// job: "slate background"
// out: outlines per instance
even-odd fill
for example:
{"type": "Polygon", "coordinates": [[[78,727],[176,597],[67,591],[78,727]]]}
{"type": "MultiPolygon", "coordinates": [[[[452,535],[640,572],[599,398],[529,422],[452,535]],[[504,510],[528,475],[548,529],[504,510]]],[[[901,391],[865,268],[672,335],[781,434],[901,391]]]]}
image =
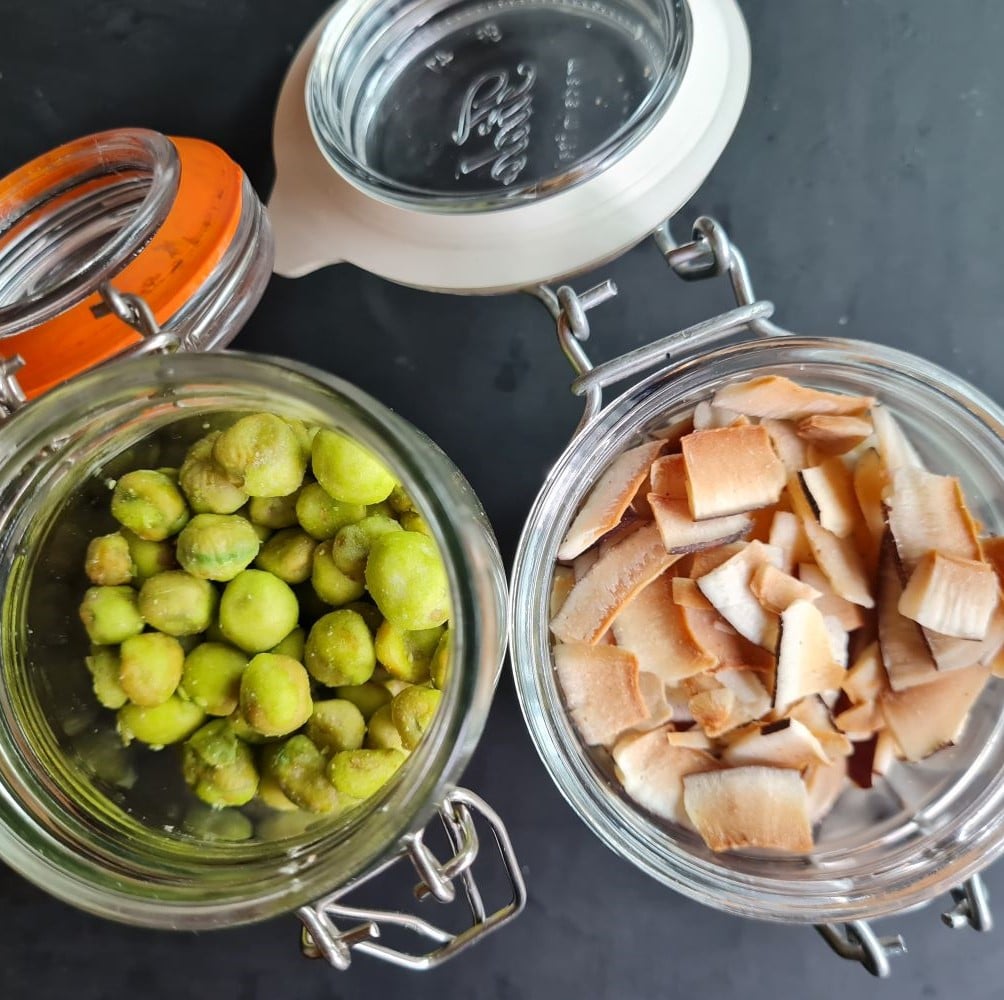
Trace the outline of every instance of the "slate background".
{"type": "MultiPolygon", "coordinates": [[[[805,332],[844,334],[896,344],[950,367],[993,396],[1004,396],[1004,372],[998,362],[1001,333],[1001,162],[1004,139],[1004,11],[991,0],[950,5],[934,0],[746,0],[754,57],[750,96],[738,131],[712,175],[680,217],[684,227],[700,211],[717,215],[744,247],[760,294],[777,302],[779,322],[805,332]]],[[[504,677],[483,744],[465,776],[506,818],[531,887],[530,906],[517,923],[440,971],[415,977],[361,957],[344,976],[298,957],[294,919],[198,936],[139,931],[96,920],[62,905],[0,867],[0,996],[11,998],[207,997],[270,1000],[277,997],[489,998],[782,997],[988,998],[1001,996],[1004,961],[998,938],[945,930],[933,908],[894,921],[912,948],[885,985],[831,956],[812,931],[734,920],[669,893],[608,852],[571,813],[548,780],[524,731],[509,678],[504,677]]],[[[540,480],[578,419],[578,405],[564,389],[570,377],[542,310],[527,298],[461,299],[407,291],[345,265],[295,282],[276,279],[236,346],[286,354],[340,374],[382,398],[436,439],[468,475],[494,522],[508,559],[540,480]]],[[[0,0],[0,170],[5,171],[58,143],[94,130],[130,123],[215,140],[243,164],[260,193],[271,187],[270,118],[285,66],[327,0],[89,0],[0,0]]],[[[650,246],[604,269],[622,288],[622,297],[593,314],[596,358],[613,356],[728,305],[724,288],[686,286],[672,279],[650,246]]],[[[1004,899],[1004,866],[988,880],[1004,899]]]]}

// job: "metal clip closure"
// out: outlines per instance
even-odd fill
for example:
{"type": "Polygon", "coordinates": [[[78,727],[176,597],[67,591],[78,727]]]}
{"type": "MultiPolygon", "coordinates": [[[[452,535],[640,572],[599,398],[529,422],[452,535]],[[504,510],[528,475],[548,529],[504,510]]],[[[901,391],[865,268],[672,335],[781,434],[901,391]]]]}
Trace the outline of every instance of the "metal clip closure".
{"type": "Polygon", "coordinates": [[[952,909],[942,914],[942,922],[950,928],[957,929],[967,926],[979,932],[990,932],[993,928],[993,918],[989,900],[989,891],[978,873],[965,881],[962,885],[951,890],[951,896],[955,905],[952,909]]]}
{"type": "Polygon", "coordinates": [[[24,366],[24,361],[18,354],[8,358],[0,359],[0,423],[27,402],[25,394],[17,378],[16,372],[24,366]]]}
{"type": "Polygon", "coordinates": [[[526,905],[526,887],[507,832],[500,818],[484,801],[470,791],[458,788],[450,792],[439,812],[454,851],[453,857],[441,863],[424,842],[424,830],[411,837],[403,852],[393,856],[363,878],[298,911],[303,926],[301,945],[306,957],[322,957],[340,971],[349,968],[353,950],[376,956],[398,966],[414,969],[431,969],[514,918],[526,905]],[[392,867],[404,858],[409,858],[421,880],[414,892],[419,901],[429,896],[447,904],[456,898],[454,880],[460,880],[471,916],[470,927],[454,934],[410,913],[346,906],[341,900],[349,892],[392,867]],[[512,894],[509,902],[487,915],[481,895],[470,869],[480,850],[473,816],[479,815],[487,824],[499,849],[512,894]],[[433,941],[437,947],[420,954],[403,951],[378,942],[384,927],[398,927],[433,941]],[[342,931],[334,921],[347,920],[352,926],[342,931]]]}
{"type": "Polygon", "coordinates": [[[835,953],[841,958],[859,962],[872,975],[879,978],[887,978],[890,973],[889,958],[905,954],[907,950],[903,938],[898,935],[879,938],[872,929],[867,921],[854,921],[838,925],[830,924],[816,925],[816,929],[835,953]]]}

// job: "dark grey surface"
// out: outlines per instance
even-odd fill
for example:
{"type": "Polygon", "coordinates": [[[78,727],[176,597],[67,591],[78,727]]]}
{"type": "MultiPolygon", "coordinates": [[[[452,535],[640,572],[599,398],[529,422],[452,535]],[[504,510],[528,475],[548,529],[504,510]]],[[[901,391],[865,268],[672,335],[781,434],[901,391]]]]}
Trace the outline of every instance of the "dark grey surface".
{"type": "MultiPolygon", "coordinates": [[[[806,332],[850,335],[900,345],[954,369],[993,396],[1004,396],[1000,365],[1004,125],[1004,12],[990,0],[951,5],[932,0],[750,0],[745,6],[755,50],[750,98],[736,137],[680,222],[707,210],[726,223],[745,249],[761,294],[777,302],[780,322],[806,332]]],[[[1004,973],[1000,938],[943,929],[933,908],[896,921],[912,948],[884,986],[830,955],[811,930],[756,924],[719,915],[660,888],[600,846],[555,792],[528,741],[508,677],[502,682],[486,736],[465,778],[506,817],[529,882],[531,902],[519,922],[435,974],[408,975],[361,957],[344,976],[298,958],[293,917],[246,929],[193,936],[132,930],[81,915],[0,868],[0,996],[7,998],[285,998],[356,997],[613,998],[697,996],[716,998],[1000,997],[1004,973]]],[[[342,266],[293,283],[276,279],[236,347],[284,353],[341,374],[388,402],[438,440],[470,478],[494,521],[508,559],[540,479],[577,420],[578,406],[565,391],[569,376],[540,308],[525,299],[467,300],[418,294],[342,266]]],[[[5,170],[65,139],[102,128],[131,123],[216,140],[243,164],[261,193],[271,185],[270,116],[285,65],[326,0],[89,0],[0,0],[0,169],[5,170]]],[[[623,297],[594,314],[595,356],[611,356],[725,306],[725,291],[675,283],[651,248],[637,250],[603,272],[617,278],[623,297]]],[[[1004,899],[1004,867],[988,878],[1004,899]]]]}

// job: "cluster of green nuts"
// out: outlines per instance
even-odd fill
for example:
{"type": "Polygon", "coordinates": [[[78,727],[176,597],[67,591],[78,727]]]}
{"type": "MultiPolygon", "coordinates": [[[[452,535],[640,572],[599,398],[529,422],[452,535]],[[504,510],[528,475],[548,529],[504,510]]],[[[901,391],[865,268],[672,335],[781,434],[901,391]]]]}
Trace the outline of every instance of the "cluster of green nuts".
{"type": "MultiPolygon", "coordinates": [[[[120,528],[89,542],[85,569],[91,584],[79,612],[92,646],[86,661],[99,704],[117,712],[117,731],[125,745],[135,740],[154,749],[180,743],[182,774],[197,798],[215,811],[259,802],[272,810],[332,814],[356,805],[383,787],[430,727],[447,679],[451,641],[448,579],[438,548],[407,494],[375,455],[344,434],[266,413],[253,413],[192,444],[179,469],[133,470],[114,483],[110,511],[120,528]]],[[[200,822],[207,837],[224,824],[200,822]]]]}

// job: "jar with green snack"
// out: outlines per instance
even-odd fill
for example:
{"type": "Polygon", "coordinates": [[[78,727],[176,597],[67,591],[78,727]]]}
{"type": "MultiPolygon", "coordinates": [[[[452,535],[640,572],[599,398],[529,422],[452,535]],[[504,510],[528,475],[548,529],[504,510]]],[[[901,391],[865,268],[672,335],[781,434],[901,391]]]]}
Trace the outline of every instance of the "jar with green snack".
{"type": "Polygon", "coordinates": [[[185,781],[199,799],[211,807],[241,806],[251,801],[257,790],[259,778],[252,749],[236,736],[225,719],[216,719],[199,728],[184,744],[182,754],[182,770],[185,781]]]}
{"type": "Polygon", "coordinates": [[[113,586],[130,584],[136,571],[126,538],[119,532],[109,534],[94,538],[88,545],[85,562],[85,571],[92,584],[113,586]]]}
{"type": "Polygon", "coordinates": [[[300,527],[315,539],[321,541],[334,537],[341,528],[359,521],[368,515],[366,505],[345,503],[330,496],[318,482],[306,484],[299,492],[295,507],[295,515],[300,527]]]}
{"type": "Polygon", "coordinates": [[[226,585],[220,602],[219,619],[221,630],[230,642],[249,653],[260,653],[271,649],[289,634],[298,624],[299,608],[295,594],[286,583],[269,573],[260,570],[250,569],[240,573],[226,585]]]}
{"type": "Polygon", "coordinates": [[[192,518],[177,537],[176,557],[182,568],[195,577],[220,582],[230,581],[255,560],[261,544],[251,523],[242,516],[205,513],[192,518]]]}
{"type": "Polygon", "coordinates": [[[241,418],[220,434],[213,447],[213,458],[232,481],[251,497],[284,497],[294,493],[300,486],[308,463],[296,434],[284,419],[269,413],[255,413],[241,418]]]}
{"type": "Polygon", "coordinates": [[[126,474],[117,481],[111,498],[111,514],[118,522],[141,538],[152,541],[165,540],[180,531],[189,518],[189,511],[185,499],[176,483],[161,472],[150,470],[138,470],[126,474]]]}
{"type": "Polygon", "coordinates": [[[247,494],[233,483],[212,457],[213,448],[221,432],[215,431],[198,440],[188,451],[179,471],[179,485],[194,513],[232,514],[241,508],[248,500],[247,494]]]}
{"type": "Polygon", "coordinates": [[[312,573],[314,552],[317,546],[316,540],[299,528],[287,528],[278,531],[263,545],[255,560],[255,567],[271,573],[288,584],[300,584],[310,579],[312,573]]]}
{"type": "Polygon", "coordinates": [[[144,707],[150,707],[162,704],[174,694],[180,682],[185,658],[184,650],[176,638],[159,632],[147,632],[124,640],[120,648],[120,668],[119,681],[122,689],[133,704],[144,707]]]}
{"type": "Polygon", "coordinates": [[[147,578],[139,591],[138,608],[146,622],[159,631],[174,636],[187,636],[204,632],[213,620],[219,599],[216,590],[208,580],[195,577],[183,570],[172,570],[147,578]]]}
{"type": "Polygon", "coordinates": [[[227,716],[238,706],[241,678],[248,663],[248,656],[240,650],[228,644],[216,642],[204,642],[197,646],[185,657],[179,693],[196,704],[208,714],[215,716],[227,716]]]}
{"type": "Polygon", "coordinates": [[[326,614],[313,625],[307,638],[305,649],[305,664],[311,676],[326,686],[355,685],[369,680],[376,666],[376,660],[373,637],[363,617],[354,611],[343,609],[326,614]]]}
{"type": "Polygon", "coordinates": [[[91,642],[96,645],[118,645],[126,639],[140,633],[144,627],[144,616],[135,590],[128,586],[98,586],[87,589],[79,610],[80,619],[91,642]]]}

